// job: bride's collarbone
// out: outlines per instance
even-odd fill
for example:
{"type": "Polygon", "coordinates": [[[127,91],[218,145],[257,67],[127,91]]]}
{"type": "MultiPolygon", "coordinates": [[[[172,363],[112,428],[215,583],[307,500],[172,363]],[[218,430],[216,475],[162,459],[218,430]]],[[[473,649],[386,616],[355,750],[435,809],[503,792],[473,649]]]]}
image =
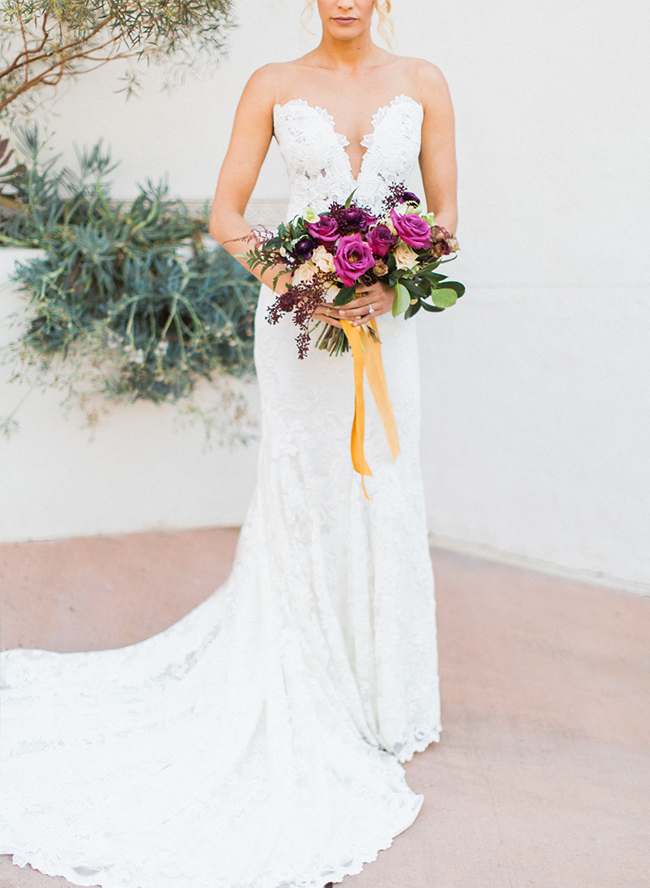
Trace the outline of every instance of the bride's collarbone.
{"type": "Polygon", "coordinates": [[[276,103],[280,106],[294,102],[301,102],[325,113],[331,118],[335,131],[346,138],[350,145],[359,144],[372,132],[378,114],[401,98],[407,97],[419,104],[418,82],[407,71],[399,73],[406,76],[396,76],[393,69],[388,77],[379,75],[378,69],[370,69],[361,75],[347,76],[336,75],[325,78],[313,76],[308,68],[301,66],[301,70],[276,88],[276,103]]]}

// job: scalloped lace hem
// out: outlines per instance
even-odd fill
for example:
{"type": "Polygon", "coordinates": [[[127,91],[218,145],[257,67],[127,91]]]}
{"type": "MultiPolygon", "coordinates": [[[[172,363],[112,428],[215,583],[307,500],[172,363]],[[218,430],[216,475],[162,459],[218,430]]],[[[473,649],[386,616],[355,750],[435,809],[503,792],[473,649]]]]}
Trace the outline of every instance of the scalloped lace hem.
{"type": "Polygon", "coordinates": [[[47,876],[63,877],[73,884],[85,888],[161,888],[322,888],[331,882],[338,883],[346,876],[359,874],[365,865],[376,860],[380,852],[391,847],[395,838],[411,826],[420,812],[424,796],[415,796],[415,803],[407,821],[400,825],[382,832],[357,844],[346,861],[332,865],[314,865],[313,875],[300,876],[289,882],[282,876],[262,875],[245,885],[224,880],[217,877],[208,884],[200,885],[193,881],[191,885],[180,887],[176,876],[168,883],[163,876],[154,877],[153,881],[142,881],[142,877],[136,873],[115,877],[109,873],[100,876],[98,882],[98,873],[105,867],[72,866],[42,852],[25,850],[10,852],[0,845],[0,855],[10,855],[13,864],[22,868],[29,866],[47,876]]]}
{"type": "Polygon", "coordinates": [[[429,732],[425,737],[418,741],[414,741],[398,752],[394,753],[398,761],[403,764],[411,761],[415,754],[423,752],[433,743],[439,743],[443,727],[439,724],[429,732]]]}

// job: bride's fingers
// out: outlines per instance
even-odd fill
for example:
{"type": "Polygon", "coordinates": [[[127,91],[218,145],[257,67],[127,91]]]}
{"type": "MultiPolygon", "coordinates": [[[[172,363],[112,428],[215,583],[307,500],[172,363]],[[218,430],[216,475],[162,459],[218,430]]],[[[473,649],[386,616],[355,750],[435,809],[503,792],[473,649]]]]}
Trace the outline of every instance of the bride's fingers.
{"type": "Polygon", "coordinates": [[[349,302],[344,309],[339,310],[339,315],[345,319],[351,319],[356,318],[370,314],[379,314],[384,313],[387,309],[381,301],[377,300],[368,300],[357,306],[351,307],[349,302]],[[370,307],[374,311],[369,311],[370,307]]]}
{"type": "Polygon", "coordinates": [[[312,316],[312,320],[324,322],[336,327],[341,328],[341,324],[339,320],[338,320],[330,314],[329,316],[321,307],[314,312],[312,316]]]}
{"type": "Polygon", "coordinates": [[[377,298],[373,299],[369,294],[366,294],[362,297],[356,297],[339,309],[339,313],[343,316],[353,314],[358,314],[367,310],[368,306],[374,303],[381,301],[377,298]]]}
{"type": "MultiPolygon", "coordinates": [[[[344,304],[340,310],[348,310],[358,308],[367,305],[373,301],[373,296],[365,291],[364,293],[356,297],[344,304]]],[[[375,297],[376,302],[379,297],[375,297]]]]}
{"type": "Polygon", "coordinates": [[[339,313],[339,308],[330,303],[320,303],[314,312],[314,316],[320,317],[324,316],[328,318],[337,318],[339,313]]]}

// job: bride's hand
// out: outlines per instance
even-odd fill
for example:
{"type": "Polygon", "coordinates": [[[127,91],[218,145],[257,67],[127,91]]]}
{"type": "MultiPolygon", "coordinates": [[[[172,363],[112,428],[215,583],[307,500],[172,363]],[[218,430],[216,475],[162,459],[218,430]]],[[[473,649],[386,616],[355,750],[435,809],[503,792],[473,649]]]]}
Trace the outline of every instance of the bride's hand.
{"type": "Polygon", "coordinates": [[[339,307],[334,306],[333,303],[326,303],[324,302],[315,310],[312,316],[312,320],[322,321],[340,329],[342,325],[338,319],[339,311],[339,307]]]}
{"type": "Polygon", "coordinates": [[[374,318],[392,310],[394,290],[381,280],[369,286],[357,284],[357,296],[338,310],[339,316],[356,326],[367,323],[374,318]]]}

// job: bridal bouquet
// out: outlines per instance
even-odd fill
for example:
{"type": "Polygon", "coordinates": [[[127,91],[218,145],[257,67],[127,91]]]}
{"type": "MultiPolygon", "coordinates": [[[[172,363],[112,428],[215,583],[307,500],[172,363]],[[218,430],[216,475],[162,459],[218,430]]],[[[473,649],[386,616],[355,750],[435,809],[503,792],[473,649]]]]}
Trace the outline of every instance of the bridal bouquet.
{"type": "MultiPolygon", "coordinates": [[[[400,184],[391,187],[378,217],[353,201],[354,191],[344,204],[332,203],[326,212],[318,214],[311,208],[287,223],[281,224],[276,232],[256,232],[257,245],[245,255],[251,267],[261,266],[263,270],[281,264],[291,272],[291,286],[277,296],[267,315],[269,322],[276,323],[283,314],[292,313],[299,332],[296,338],[300,358],[306,357],[310,339],[309,323],[314,312],[322,301],[341,307],[356,296],[356,288],[382,281],[395,291],[392,313],[409,318],[422,308],[428,311],[441,311],[453,305],[466,289],[461,283],[449,280],[435,269],[460,249],[456,238],[435,222],[434,214],[422,212],[419,198],[400,184]]],[[[348,330],[325,324],[316,344],[331,354],[338,354],[349,349],[348,330]]],[[[374,320],[367,331],[376,338],[374,320]]]]}

